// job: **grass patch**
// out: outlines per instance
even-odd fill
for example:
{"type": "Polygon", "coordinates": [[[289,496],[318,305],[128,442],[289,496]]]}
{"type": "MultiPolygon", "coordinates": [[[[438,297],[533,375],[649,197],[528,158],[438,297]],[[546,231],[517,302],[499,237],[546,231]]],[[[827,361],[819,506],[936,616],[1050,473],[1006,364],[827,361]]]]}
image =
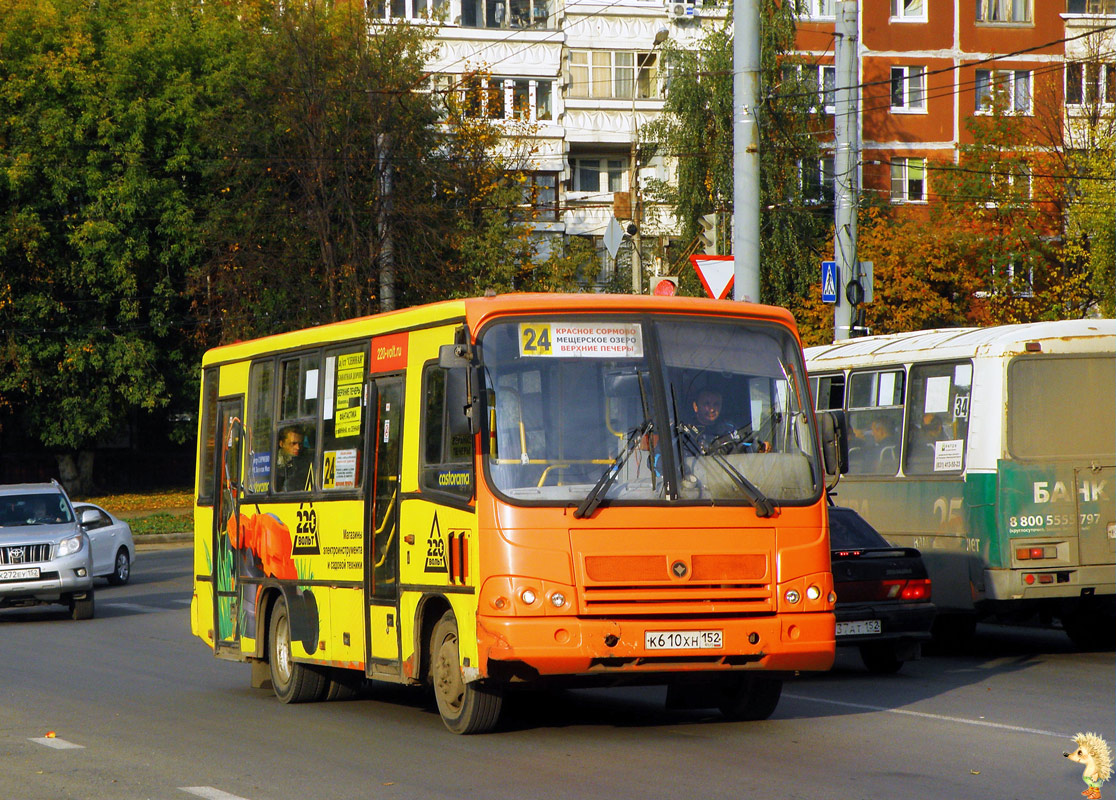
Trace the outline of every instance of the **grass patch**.
{"type": "Polygon", "coordinates": [[[192,489],[174,489],[140,493],[118,494],[76,498],[72,498],[76,501],[90,502],[103,507],[117,515],[121,512],[151,511],[156,512],[189,508],[193,506],[194,499],[192,489]]]}
{"type": "Polygon", "coordinates": [[[193,531],[193,514],[174,514],[162,512],[149,515],[140,517],[134,517],[128,520],[134,536],[161,535],[193,531]]]}

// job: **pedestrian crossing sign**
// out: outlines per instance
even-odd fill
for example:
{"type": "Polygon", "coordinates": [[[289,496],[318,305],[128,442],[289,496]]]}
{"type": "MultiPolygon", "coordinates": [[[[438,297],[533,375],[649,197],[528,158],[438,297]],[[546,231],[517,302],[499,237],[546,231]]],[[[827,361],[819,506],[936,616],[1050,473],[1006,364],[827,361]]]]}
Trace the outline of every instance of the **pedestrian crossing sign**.
{"type": "Polygon", "coordinates": [[[838,296],[839,276],[836,261],[822,261],[822,301],[826,303],[838,304],[838,296]]]}

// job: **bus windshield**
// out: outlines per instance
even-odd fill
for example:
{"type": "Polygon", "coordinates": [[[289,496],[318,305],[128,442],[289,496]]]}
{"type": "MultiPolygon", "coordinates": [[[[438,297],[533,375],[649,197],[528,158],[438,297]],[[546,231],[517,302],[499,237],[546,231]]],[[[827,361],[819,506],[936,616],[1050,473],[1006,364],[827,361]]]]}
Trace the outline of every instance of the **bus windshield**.
{"type": "Polygon", "coordinates": [[[613,316],[609,318],[559,317],[494,323],[482,330],[480,340],[487,398],[486,465],[491,487],[511,503],[576,504],[581,517],[604,501],[643,503],[739,504],[754,506],[761,516],[769,516],[774,505],[815,502],[820,493],[820,473],[808,410],[809,396],[796,340],[788,330],[774,324],[710,318],[613,316]]]}

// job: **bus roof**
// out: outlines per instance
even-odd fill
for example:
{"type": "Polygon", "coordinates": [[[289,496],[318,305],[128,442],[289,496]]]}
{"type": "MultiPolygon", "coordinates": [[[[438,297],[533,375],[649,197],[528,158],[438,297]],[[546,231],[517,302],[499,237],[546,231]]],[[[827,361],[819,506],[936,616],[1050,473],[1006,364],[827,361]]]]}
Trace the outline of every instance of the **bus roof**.
{"type": "Polygon", "coordinates": [[[1025,352],[1027,342],[1038,342],[1041,352],[1113,352],[1116,348],[1116,319],[1080,319],[983,327],[937,329],[864,337],[805,349],[806,358],[811,371],[821,371],[829,367],[837,369],[850,363],[878,362],[929,361],[981,355],[995,357],[1025,352]]]}
{"type": "Polygon", "coordinates": [[[611,312],[647,312],[744,316],[775,321],[794,328],[793,316],[784,308],[765,305],[699,298],[646,296],[588,293],[569,294],[547,293],[511,293],[494,296],[445,301],[412,307],[219,346],[207,351],[202,362],[208,366],[306,346],[373,336],[398,331],[466,321],[474,333],[486,322],[495,316],[611,312]]]}

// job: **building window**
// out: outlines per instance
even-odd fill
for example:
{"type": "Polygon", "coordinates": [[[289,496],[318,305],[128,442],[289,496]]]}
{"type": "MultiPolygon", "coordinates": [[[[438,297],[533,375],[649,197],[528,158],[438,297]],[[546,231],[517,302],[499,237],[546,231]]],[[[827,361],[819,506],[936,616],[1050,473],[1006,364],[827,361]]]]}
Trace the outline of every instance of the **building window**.
{"type": "MultiPolygon", "coordinates": [[[[466,27],[520,29],[529,28],[539,28],[546,29],[552,27],[551,21],[553,17],[553,0],[461,0],[461,26],[466,27]]],[[[402,0],[392,0],[397,3],[402,0]]],[[[416,3],[421,0],[411,0],[416,3]]]]}
{"type": "Polygon", "coordinates": [[[449,6],[448,0],[366,0],[366,7],[368,15],[373,19],[383,21],[397,19],[425,20],[448,12],[449,6]]]}
{"type": "Polygon", "coordinates": [[[558,173],[551,172],[547,173],[539,172],[527,174],[522,184],[522,205],[514,214],[515,218],[521,220],[532,220],[542,222],[558,221],[558,210],[557,193],[558,173]]]}
{"type": "Polygon", "coordinates": [[[925,0],[892,0],[891,5],[891,19],[919,21],[926,21],[926,5],[925,0]]]}
{"type": "Polygon", "coordinates": [[[804,198],[808,203],[832,204],[834,200],[835,182],[834,159],[831,155],[816,159],[805,159],[800,163],[802,192],[804,198]]]}
{"type": "Polygon", "coordinates": [[[1008,113],[1019,114],[1029,114],[1031,110],[1031,72],[1026,70],[976,70],[975,87],[976,111],[987,112],[993,110],[998,95],[1003,98],[1003,107],[1008,113]]]}
{"type": "Polygon", "coordinates": [[[835,0],[806,0],[803,16],[806,18],[833,18],[835,15],[835,0]]]}
{"type": "Polygon", "coordinates": [[[645,99],[659,96],[658,76],[659,70],[658,53],[628,51],[570,51],[569,60],[571,82],[568,93],[569,97],[608,99],[645,99]]]}
{"type": "Polygon", "coordinates": [[[485,117],[492,119],[510,119],[530,121],[548,121],[553,118],[552,103],[552,81],[521,78],[507,78],[495,77],[483,78],[473,76],[462,79],[463,102],[467,116],[478,118],[485,117]]]}
{"type": "Polygon", "coordinates": [[[828,113],[834,113],[835,109],[836,75],[836,65],[816,64],[791,64],[783,66],[782,74],[784,87],[792,87],[787,89],[788,93],[793,94],[798,92],[799,81],[803,81],[802,91],[817,92],[819,105],[825,108],[828,113]]]}
{"type": "Polygon", "coordinates": [[[891,199],[893,203],[918,202],[926,202],[926,180],[925,176],[926,168],[924,158],[916,158],[899,157],[891,159],[891,199]]]}
{"type": "Polygon", "coordinates": [[[1032,21],[1031,6],[1031,0],[977,0],[976,7],[976,21],[988,23],[1028,23],[1032,21]]]}
{"type": "Polygon", "coordinates": [[[891,111],[925,111],[925,66],[892,66],[891,71],[891,111]]]}
{"type": "Polygon", "coordinates": [[[573,174],[573,191],[598,193],[627,191],[628,158],[612,158],[596,157],[571,159],[573,174]]]}
{"type": "Polygon", "coordinates": [[[1116,15],[1116,0],[1067,0],[1067,13],[1074,14],[1107,15],[1116,15]]]}
{"type": "Polygon", "coordinates": [[[1116,99],[1116,64],[1085,63],[1070,62],[1065,65],[1065,105],[1094,105],[1098,103],[1113,104],[1116,99]]]}

